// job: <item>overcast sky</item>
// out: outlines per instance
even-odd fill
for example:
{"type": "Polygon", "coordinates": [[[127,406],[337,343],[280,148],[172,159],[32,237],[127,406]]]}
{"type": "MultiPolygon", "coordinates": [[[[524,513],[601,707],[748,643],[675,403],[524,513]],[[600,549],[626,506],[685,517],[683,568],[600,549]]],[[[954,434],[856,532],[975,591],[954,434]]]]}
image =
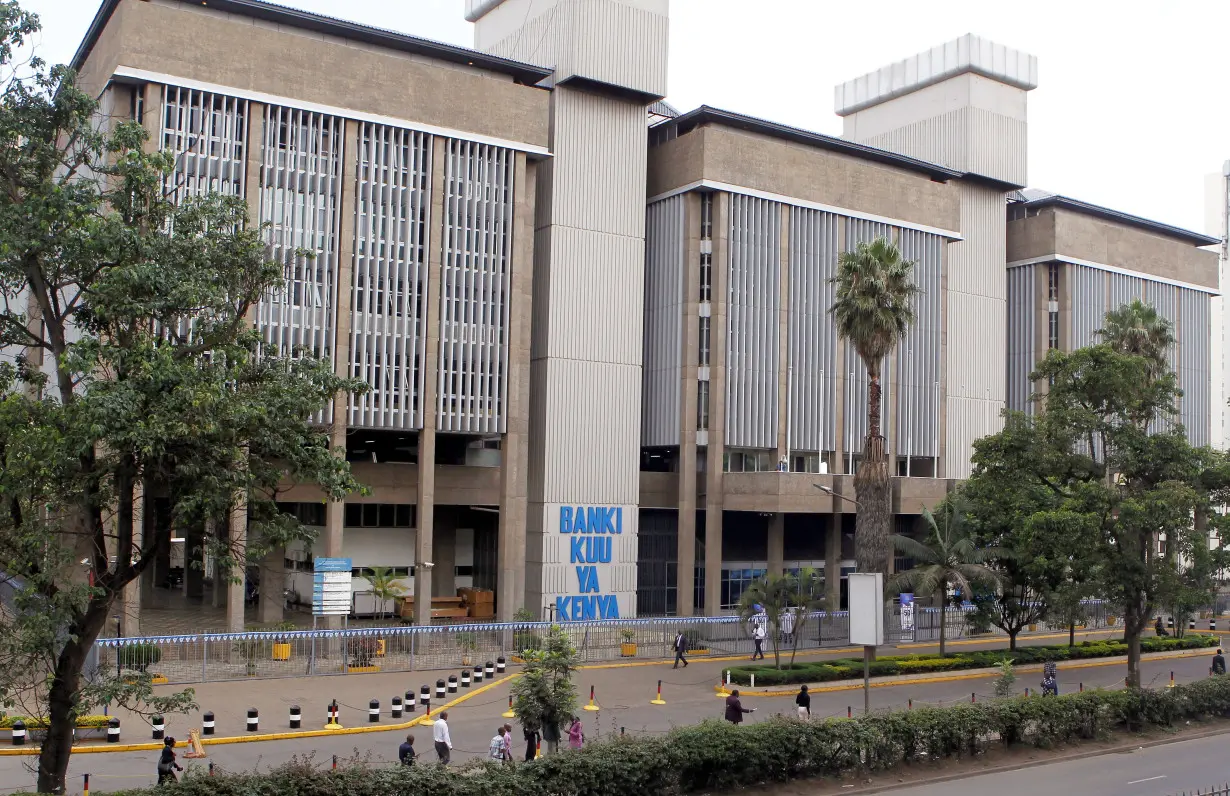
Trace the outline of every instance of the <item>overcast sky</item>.
{"type": "MultiPolygon", "coordinates": [[[[669,101],[681,110],[707,104],[825,133],[841,134],[841,121],[833,112],[834,85],[968,32],[1037,55],[1041,85],[1029,95],[1029,185],[1193,229],[1205,231],[1204,177],[1230,158],[1230,66],[1225,43],[1230,27],[1230,3],[1225,0],[1183,0],[1166,4],[1139,0],[1041,0],[1023,3],[953,0],[879,0],[873,3],[816,0],[671,0],[669,101]]],[[[464,0],[281,0],[286,5],[457,44],[472,46],[472,26],[463,20],[464,0]]],[[[41,14],[44,27],[39,48],[44,59],[57,62],[70,59],[101,0],[23,0],[24,6],[41,14]]]]}

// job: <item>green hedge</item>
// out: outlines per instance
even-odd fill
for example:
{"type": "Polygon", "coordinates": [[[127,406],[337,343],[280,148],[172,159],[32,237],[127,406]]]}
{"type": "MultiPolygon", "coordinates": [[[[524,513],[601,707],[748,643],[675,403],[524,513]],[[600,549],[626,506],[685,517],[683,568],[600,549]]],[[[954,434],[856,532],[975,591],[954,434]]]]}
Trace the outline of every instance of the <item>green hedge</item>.
{"type": "Polygon", "coordinates": [[[1120,728],[1143,729],[1230,713],[1230,677],[1218,677],[1168,690],[1091,691],[1051,698],[1018,698],[878,714],[860,718],[805,722],[784,718],[738,727],[717,720],[673,731],[663,736],[646,736],[593,744],[579,752],[566,751],[531,762],[502,767],[485,762],[450,768],[429,764],[407,769],[348,766],[331,773],[301,762],[263,774],[206,776],[197,769],[177,784],[127,793],[168,796],[382,796],[426,793],[435,796],[644,796],[647,792],[666,796],[732,790],[759,784],[808,778],[853,776],[915,762],[964,757],[995,744],[1025,744],[1038,747],[1095,738],[1120,728]]]}
{"type": "MultiPolygon", "coordinates": [[[[1120,656],[1127,655],[1127,645],[1121,640],[1085,641],[1075,646],[1028,646],[1010,652],[1004,649],[962,652],[941,657],[937,655],[916,655],[880,657],[869,666],[872,677],[938,672],[997,667],[1004,658],[1010,658],[1018,665],[1046,662],[1120,656]]],[[[730,667],[731,683],[746,686],[750,685],[750,675],[755,674],[756,686],[765,686],[824,682],[859,678],[863,677],[863,660],[850,658],[824,661],[796,662],[793,666],[785,665],[780,669],[767,665],[730,667]]],[[[1141,648],[1144,653],[1215,647],[1220,643],[1218,637],[1203,635],[1188,635],[1183,638],[1163,637],[1142,639],[1141,648]]]]}
{"type": "MultiPolygon", "coordinates": [[[[13,722],[20,719],[25,725],[27,729],[45,729],[47,725],[45,719],[35,718],[17,715],[0,717],[0,729],[11,729],[13,722]]],[[[104,715],[84,715],[78,717],[75,726],[79,729],[98,729],[107,727],[111,717],[104,715]]]]}

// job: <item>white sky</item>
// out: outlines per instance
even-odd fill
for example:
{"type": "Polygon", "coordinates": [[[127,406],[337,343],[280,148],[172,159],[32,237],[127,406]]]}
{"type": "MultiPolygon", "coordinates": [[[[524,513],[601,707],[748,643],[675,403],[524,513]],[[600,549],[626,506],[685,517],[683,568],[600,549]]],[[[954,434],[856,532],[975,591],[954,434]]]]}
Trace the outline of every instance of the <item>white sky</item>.
{"type": "MultiPolygon", "coordinates": [[[[833,112],[834,85],[968,32],[1039,56],[1040,87],[1029,94],[1029,185],[1188,228],[1205,231],[1204,175],[1218,171],[1230,155],[1230,108],[1225,87],[1230,74],[1225,42],[1230,26],[1230,1],[1186,0],[1166,4],[1141,0],[1035,0],[1018,4],[988,0],[878,0],[874,3],[805,0],[671,0],[669,101],[683,111],[705,104],[839,136],[842,122],[833,112]]],[[[463,0],[281,0],[282,4],[461,45],[472,46],[472,26],[463,20],[463,0]]],[[[69,61],[101,0],[23,0],[23,6],[42,15],[44,29],[38,51],[49,62],[69,61]]]]}

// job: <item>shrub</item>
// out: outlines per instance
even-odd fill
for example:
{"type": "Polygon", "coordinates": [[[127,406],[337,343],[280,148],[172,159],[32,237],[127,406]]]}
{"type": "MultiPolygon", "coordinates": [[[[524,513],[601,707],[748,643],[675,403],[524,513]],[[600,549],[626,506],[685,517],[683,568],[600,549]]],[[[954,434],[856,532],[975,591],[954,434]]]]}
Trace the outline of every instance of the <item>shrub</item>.
{"type": "MultiPolygon", "coordinates": [[[[19,720],[23,721],[27,729],[45,729],[47,725],[46,719],[15,715],[0,718],[0,729],[11,729],[13,722],[19,720]]],[[[78,717],[75,724],[78,729],[99,729],[107,727],[111,717],[103,715],[84,715],[78,717]]]]}
{"type": "MultiPolygon", "coordinates": [[[[860,678],[863,673],[863,661],[854,659],[840,659],[831,661],[799,662],[781,669],[770,666],[739,666],[730,668],[732,684],[750,686],[750,675],[754,673],[757,686],[768,686],[823,682],[860,678]]],[[[870,664],[870,674],[874,677],[1000,667],[1008,653],[1003,649],[964,652],[941,657],[937,655],[916,655],[881,657],[870,664]]],[[[1047,662],[1119,656],[1127,655],[1127,645],[1121,640],[1086,641],[1076,646],[1022,647],[1011,653],[1016,666],[1047,662]]],[[[1214,636],[1188,636],[1183,638],[1150,638],[1141,640],[1141,650],[1145,653],[1214,647],[1220,642],[1214,636]]]]}
{"type": "Polygon", "coordinates": [[[135,644],[117,647],[117,656],[120,666],[124,668],[145,672],[147,668],[160,662],[162,653],[159,646],[151,644],[135,644]]]}
{"type": "Polygon", "coordinates": [[[427,765],[408,768],[371,768],[360,764],[330,772],[299,762],[266,773],[210,776],[190,772],[181,782],[127,793],[144,796],[291,796],[300,794],[364,796],[426,792],[436,796],[642,796],[647,793],[688,794],[736,790],[761,784],[820,777],[850,777],[926,759],[931,762],[975,754],[992,744],[1042,746],[1100,737],[1115,729],[1158,726],[1230,713],[1230,677],[1215,677],[1171,690],[1092,691],[1049,698],[1016,698],[876,714],[857,718],[802,722],[786,717],[740,727],[714,720],[655,736],[632,737],[592,744],[577,752],[568,751],[512,767],[478,761],[456,768],[427,765]]]}

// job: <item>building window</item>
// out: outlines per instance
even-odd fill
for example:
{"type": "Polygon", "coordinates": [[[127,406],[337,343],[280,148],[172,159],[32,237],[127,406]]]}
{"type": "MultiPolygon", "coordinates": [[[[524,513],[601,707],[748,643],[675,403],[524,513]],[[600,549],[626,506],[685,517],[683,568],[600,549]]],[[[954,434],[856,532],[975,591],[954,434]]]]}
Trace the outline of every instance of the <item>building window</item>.
{"type": "Polygon", "coordinates": [[[767,568],[747,568],[747,569],[721,570],[721,606],[723,610],[733,609],[737,607],[742,593],[754,582],[766,574],[767,568]]]}
{"type": "Polygon", "coordinates": [[[708,430],[709,426],[710,381],[699,381],[698,386],[697,415],[697,430],[708,430]]]}
{"type": "Polygon", "coordinates": [[[712,289],[712,228],[713,194],[701,194],[701,229],[700,234],[701,242],[699,300],[703,302],[711,301],[712,289]]]}
{"type": "Polygon", "coordinates": [[[1059,263],[1050,263],[1048,270],[1048,349],[1059,349],[1059,314],[1058,310],[1059,290],[1059,263]]]}
{"type": "Polygon", "coordinates": [[[741,472],[746,473],[775,471],[776,467],[773,450],[748,449],[744,450],[734,449],[724,452],[724,472],[736,473],[741,472]]]}
{"type": "Polygon", "coordinates": [[[414,527],[415,513],[413,504],[369,504],[347,503],[345,507],[345,514],[344,523],[345,527],[395,527],[410,528],[414,527]]]}
{"type": "Polygon", "coordinates": [[[321,527],[326,526],[326,507],[324,503],[314,502],[279,502],[275,505],[279,511],[294,516],[302,525],[321,527]]]}
{"type": "Polygon", "coordinates": [[[711,319],[708,317],[699,317],[699,353],[698,362],[699,366],[706,367],[710,365],[711,329],[711,319]]]}
{"type": "Polygon", "coordinates": [[[820,453],[816,452],[794,452],[791,454],[790,469],[791,472],[807,473],[817,474],[827,471],[827,467],[822,468],[822,457],[820,453]]]}

